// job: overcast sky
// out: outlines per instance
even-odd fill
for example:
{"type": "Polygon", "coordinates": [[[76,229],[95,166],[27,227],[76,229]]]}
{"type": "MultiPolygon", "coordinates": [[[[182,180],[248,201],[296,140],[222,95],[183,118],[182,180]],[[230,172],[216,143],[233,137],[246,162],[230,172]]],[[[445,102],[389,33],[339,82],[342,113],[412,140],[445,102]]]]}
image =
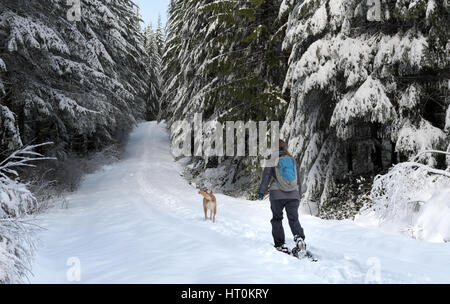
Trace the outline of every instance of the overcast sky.
{"type": "Polygon", "coordinates": [[[161,15],[161,19],[164,27],[167,21],[167,9],[169,4],[169,0],[133,0],[138,5],[140,9],[140,13],[142,17],[145,22],[145,26],[152,24],[153,28],[156,28],[158,17],[158,15],[161,15]]]}

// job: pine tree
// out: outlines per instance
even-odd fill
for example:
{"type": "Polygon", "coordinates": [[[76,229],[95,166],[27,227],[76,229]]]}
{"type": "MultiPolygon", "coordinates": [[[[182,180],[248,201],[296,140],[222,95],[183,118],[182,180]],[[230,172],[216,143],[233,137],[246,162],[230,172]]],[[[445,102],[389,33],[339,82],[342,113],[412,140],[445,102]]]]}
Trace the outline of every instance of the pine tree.
{"type": "MultiPolygon", "coordinates": [[[[289,142],[289,147],[301,164],[306,200],[322,206],[333,201],[338,195],[340,185],[345,183],[359,191],[355,181],[357,177],[364,176],[369,184],[375,174],[385,171],[394,163],[405,160],[419,151],[427,149],[449,149],[450,112],[448,94],[448,31],[443,30],[448,19],[448,7],[443,0],[416,0],[380,1],[353,0],[215,1],[174,1],[170,4],[169,15],[167,49],[163,59],[163,113],[169,124],[175,120],[192,118],[194,113],[202,112],[205,120],[265,120],[276,119],[284,122],[282,134],[289,142]]],[[[445,167],[445,157],[424,153],[420,161],[436,167],[445,167]]],[[[227,172],[236,172],[248,167],[239,163],[239,170],[230,165],[227,172]]],[[[244,175],[234,174],[233,181],[244,175]]]]}
{"type": "Polygon", "coordinates": [[[33,142],[51,141],[55,142],[52,153],[63,159],[68,152],[86,153],[91,150],[98,149],[115,141],[122,134],[128,132],[137,119],[144,118],[148,111],[149,105],[157,98],[158,85],[155,68],[148,61],[148,57],[144,47],[144,36],[138,29],[140,18],[132,1],[106,0],[82,0],[81,22],[67,20],[68,5],[49,0],[37,1],[20,1],[5,0],[0,3],[0,58],[8,72],[1,75],[4,88],[0,90],[4,94],[0,98],[2,109],[2,124],[9,127],[0,131],[0,135],[3,139],[2,148],[20,146],[19,137],[24,145],[33,142]]]}
{"type": "Polygon", "coordinates": [[[287,57],[280,48],[284,33],[282,27],[283,19],[278,18],[277,8],[281,5],[281,1],[259,1],[241,2],[222,0],[205,5],[201,10],[212,13],[209,22],[211,28],[216,34],[211,44],[212,54],[207,67],[207,71],[215,80],[214,88],[206,93],[207,106],[225,120],[282,120],[286,104],[281,88],[287,70],[287,57]]]}
{"type": "Polygon", "coordinates": [[[162,118],[166,119],[170,126],[173,121],[181,119],[189,119],[196,113],[203,112],[203,92],[209,86],[213,85],[209,76],[205,71],[207,58],[210,51],[207,42],[214,38],[214,34],[208,31],[208,15],[198,9],[208,2],[204,0],[185,1],[179,0],[173,0],[170,5],[168,13],[167,36],[166,50],[162,59],[163,63],[162,75],[163,83],[162,85],[163,91],[161,99],[161,107],[163,110],[162,118]]]}
{"type": "MultiPolygon", "coordinates": [[[[164,117],[170,126],[174,121],[182,119],[192,119],[195,113],[202,113],[205,120],[233,121],[264,120],[283,120],[287,105],[286,96],[281,92],[287,68],[288,54],[281,51],[281,43],[284,37],[284,25],[287,20],[287,14],[278,16],[277,9],[282,1],[199,1],[179,1],[173,0],[169,8],[167,50],[163,58],[163,85],[162,106],[164,117]]],[[[221,166],[225,172],[233,172],[217,183],[233,183],[238,179],[249,185],[259,179],[257,168],[257,159],[253,158],[230,158],[194,159],[199,167],[206,166],[211,168],[221,166]]],[[[242,193],[242,189],[230,189],[234,191],[242,193]]]]}
{"type": "Polygon", "coordinates": [[[159,14],[157,22],[157,28],[155,34],[155,36],[158,52],[160,56],[161,57],[162,57],[165,51],[165,32],[164,28],[162,24],[161,16],[159,14]]]}
{"type": "Polygon", "coordinates": [[[157,41],[155,32],[153,30],[151,24],[145,28],[144,34],[145,36],[145,41],[144,45],[148,56],[148,60],[147,65],[154,67],[154,75],[152,75],[152,80],[150,86],[151,97],[148,108],[148,113],[147,119],[152,120],[157,119],[160,111],[159,103],[159,99],[161,95],[161,57],[160,53],[158,49],[157,41]]]}
{"type": "Polygon", "coordinates": [[[36,227],[27,225],[19,216],[34,212],[38,209],[38,201],[19,177],[18,167],[28,166],[33,157],[42,158],[30,149],[36,148],[47,155],[57,156],[64,161],[68,153],[78,153],[84,155],[91,151],[121,140],[139,118],[156,116],[159,89],[158,68],[146,52],[144,35],[140,31],[140,17],[133,2],[128,0],[83,0],[81,21],[70,21],[67,16],[69,8],[64,1],[44,0],[40,1],[4,0],[0,2],[0,149],[3,153],[0,157],[0,283],[22,283],[29,270],[35,245],[31,236],[36,227]],[[41,146],[28,146],[32,142],[38,143],[52,141],[55,145],[41,146]]]}
{"type": "MultiPolygon", "coordinates": [[[[420,151],[430,149],[446,149],[449,143],[448,131],[444,132],[446,110],[449,106],[448,96],[448,31],[442,30],[448,17],[448,9],[443,1],[423,0],[374,1],[379,5],[372,6],[366,1],[355,0],[349,1],[320,0],[290,1],[285,0],[285,4],[292,3],[284,49],[291,52],[288,72],[284,86],[285,92],[290,92],[291,100],[283,130],[284,135],[290,139],[290,147],[300,161],[307,188],[306,199],[324,205],[336,194],[337,183],[344,182],[344,176],[373,175],[389,168],[392,163],[405,160],[420,151]]],[[[430,165],[443,166],[445,161],[428,153],[421,159],[430,165]]]]}
{"type": "Polygon", "coordinates": [[[213,2],[205,1],[174,1],[169,11],[169,21],[168,34],[170,38],[167,45],[168,53],[163,60],[165,64],[165,74],[163,78],[168,80],[166,91],[163,95],[163,101],[168,103],[167,113],[174,114],[177,119],[188,117],[196,111],[204,113],[205,119],[212,118],[239,120],[282,120],[287,104],[281,90],[287,67],[287,55],[281,51],[281,43],[284,36],[283,23],[288,17],[284,15],[279,19],[276,9],[282,1],[263,1],[241,2],[222,0],[213,2]],[[173,109],[179,106],[189,109],[182,114],[173,109]]]}

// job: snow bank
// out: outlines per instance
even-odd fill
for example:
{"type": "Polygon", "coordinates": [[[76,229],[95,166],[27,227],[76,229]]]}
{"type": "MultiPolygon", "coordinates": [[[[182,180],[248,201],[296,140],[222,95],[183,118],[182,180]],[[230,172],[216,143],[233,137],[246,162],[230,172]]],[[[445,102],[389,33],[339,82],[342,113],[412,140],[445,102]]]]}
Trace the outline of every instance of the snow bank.
{"type": "Polygon", "coordinates": [[[433,242],[450,242],[450,187],[436,193],[427,201],[419,214],[418,219],[413,231],[415,237],[433,242]]]}

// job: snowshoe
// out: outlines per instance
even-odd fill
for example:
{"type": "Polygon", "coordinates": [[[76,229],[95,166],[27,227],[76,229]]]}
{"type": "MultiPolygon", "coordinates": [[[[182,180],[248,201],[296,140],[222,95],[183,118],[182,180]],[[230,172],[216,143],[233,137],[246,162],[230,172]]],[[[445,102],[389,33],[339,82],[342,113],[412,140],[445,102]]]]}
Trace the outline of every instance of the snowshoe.
{"type": "Polygon", "coordinates": [[[296,247],[291,250],[291,254],[297,258],[300,259],[308,258],[310,260],[314,262],[317,262],[318,260],[311,252],[307,250],[307,247],[305,242],[304,239],[298,236],[295,236],[294,240],[296,244],[296,247]]]}
{"type": "Polygon", "coordinates": [[[287,254],[291,255],[291,250],[289,250],[289,248],[283,245],[282,246],[276,247],[275,248],[276,250],[281,252],[287,254]]]}
{"type": "Polygon", "coordinates": [[[299,236],[295,236],[294,239],[295,245],[296,243],[296,248],[298,248],[298,252],[305,252],[307,251],[306,244],[303,238],[299,236]]]}
{"type": "Polygon", "coordinates": [[[292,255],[296,257],[297,258],[301,259],[305,258],[307,254],[307,250],[306,249],[304,250],[299,249],[301,248],[296,247],[291,250],[292,255]]]}

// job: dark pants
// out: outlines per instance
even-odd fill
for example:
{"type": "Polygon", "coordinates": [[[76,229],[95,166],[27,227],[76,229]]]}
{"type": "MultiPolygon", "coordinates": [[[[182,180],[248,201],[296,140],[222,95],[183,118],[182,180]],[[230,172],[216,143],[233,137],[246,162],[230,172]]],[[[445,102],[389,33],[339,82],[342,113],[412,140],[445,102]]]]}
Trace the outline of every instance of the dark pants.
{"type": "Polygon", "coordinates": [[[297,199],[289,200],[271,200],[271,208],[273,215],[273,217],[271,221],[273,238],[274,238],[275,247],[281,246],[285,244],[285,236],[283,227],[282,223],[283,217],[283,209],[286,209],[286,211],[292,233],[295,236],[299,236],[305,239],[304,231],[299,221],[298,215],[298,211],[300,203],[297,199]]]}

